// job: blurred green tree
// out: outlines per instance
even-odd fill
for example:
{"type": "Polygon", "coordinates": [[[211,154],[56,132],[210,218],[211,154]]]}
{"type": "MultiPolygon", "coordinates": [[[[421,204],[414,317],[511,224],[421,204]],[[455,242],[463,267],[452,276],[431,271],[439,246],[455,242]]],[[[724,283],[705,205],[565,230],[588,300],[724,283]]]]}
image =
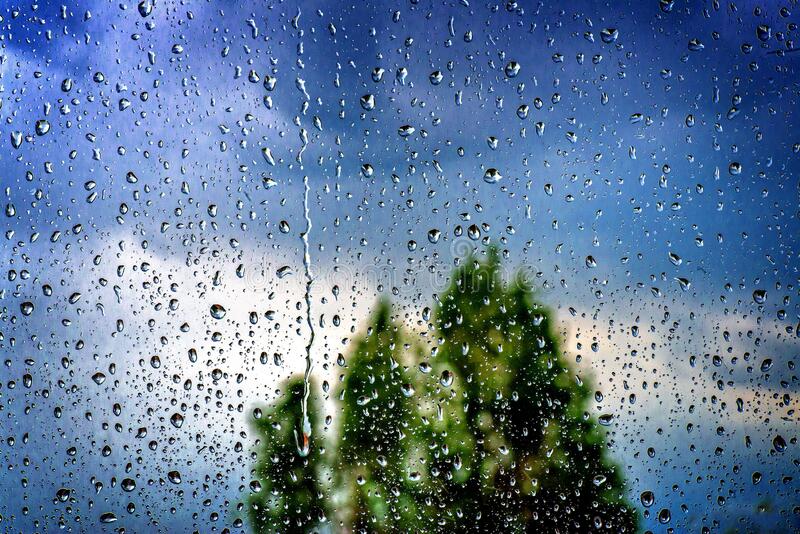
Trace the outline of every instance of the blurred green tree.
{"type": "Polygon", "coordinates": [[[274,514],[250,512],[256,532],[310,532],[318,517],[336,517],[328,525],[329,531],[360,532],[580,532],[591,531],[636,532],[638,516],[626,499],[622,473],[608,457],[605,434],[588,412],[589,387],[572,372],[559,347],[549,311],[534,300],[532,289],[521,275],[507,282],[501,277],[498,251],[490,247],[483,258],[469,257],[453,273],[451,285],[437,300],[427,334],[432,346],[427,357],[394,320],[388,300],[379,302],[363,335],[355,339],[340,380],[338,430],[334,437],[331,488],[320,483],[322,459],[298,457],[290,431],[299,421],[299,396],[272,409],[284,432],[271,434],[259,453],[259,476],[265,481],[265,458],[273,458],[276,447],[287,455],[271,466],[270,477],[283,480],[292,469],[298,469],[295,485],[272,483],[273,493],[285,488],[274,514]],[[309,498],[326,494],[331,504],[309,498]],[[278,527],[261,528],[266,520],[278,527]]]}
{"type": "Polygon", "coordinates": [[[330,517],[330,499],[326,498],[325,465],[324,457],[326,449],[322,436],[320,423],[321,403],[313,383],[310,389],[312,393],[308,400],[309,419],[312,427],[311,450],[308,456],[304,457],[298,454],[294,433],[302,425],[301,400],[303,393],[303,380],[300,376],[291,379],[283,386],[282,396],[252,423],[257,440],[257,462],[254,472],[255,478],[251,481],[248,514],[253,531],[262,534],[278,532],[311,532],[330,517]]]}
{"type": "MultiPolygon", "coordinates": [[[[521,274],[506,284],[501,277],[498,250],[489,248],[483,261],[471,256],[455,271],[451,285],[440,298],[433,323],[440,343],[430,360],[439,375],[438,395],[450,419],[466,426],[467,438],[462,438],[457,431],[450,433],[449,440],[476,444],[458,458],[465,474],[446,479],[440,498],[448,504],[445,511],[450,531],[555,532],[583,532],[605,528],[618,532],[635,532],[637,524],[635,511],[625,498],[622,475],[606,454],[605,435],[588,413],[589,389],[568,367],[553,331],[553,320],[548,310],[534,300],[532,290],[521,274]]],[[[432,466],[445,473],[453,462],[443,453],[432,466]]]]}
{"type": "Polygon", "coordinates": [[[413,375],[408,365],[421,356],[392,319],[392,311],[388,300],[380,300],[372,315],[365,334],[354,342],[340,389],[341,423],[336,450],[338,459],[336,484],[342,499],[341,514],[343,523],[351,526],[354,532],[395,532],[409,528],[418,529],[425,522],[420,506],[423,485],[421,469],[415,470],[414,450],[418,449],[424,435],[413,375]]]}

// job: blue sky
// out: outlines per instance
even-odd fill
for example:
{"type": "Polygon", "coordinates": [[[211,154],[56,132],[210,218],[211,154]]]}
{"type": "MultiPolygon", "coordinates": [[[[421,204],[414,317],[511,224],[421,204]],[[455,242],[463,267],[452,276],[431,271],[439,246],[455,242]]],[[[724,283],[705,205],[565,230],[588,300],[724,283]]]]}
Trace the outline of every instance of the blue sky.
{"type": "Polygon", "coordinates": [[[412,328],[445,282],[457,252],[484,244],[456,235],[456,226],[479,225],[483,237],[508,251],[508,269],[526,269],[546,303],[557,309],[569,359],[605,393],[595,413],[615,413],[612,451],[627,470],[631,497],[652,489],[658,509],[671,509],[670,525],[645,520],[645,529],[785,531],[798,527],[797,433],[798,277],[798,52],[776,53],[797,37],[795,9],[783,17],[779,5],[702,6],[676,0],[668,13],[655,2],[520,6],[422,1],[365,4],[158,2],[150,15],[142,17],[136,4],[90,2],[84,5],[28,4],[0,3],[1,175],[3,186],[4,259],[9,271],[1,283],[0,455],[6,474],[0,484],[0,513],[8,531],[56,530],[60,521],[73,530],[221,529],[231,525],[250,476],[248,416],[252,407],[274,397],[281,379],[302,368],[305,339],[302,305],[302,177],[309,176],[315,322],[323,325],[314,348],[315,372],[324,377],[380,293],[393,294],[399,315],[412,328]],[[216,302],[229,310],[222,322],[207,313],[216,302]],[[483,181],[489,167],[502,173],[497,184],[483,181]],[[771,447],[776,434],[789,444],[781,454],[771,447]],[[60,487],[71,490],[68,502],[53,502],[60,487]],[[600,37],[606,27],[619,31],[612,44],[600,37]],[[375,109],[362,109],[360,97],[373,94],[375,109]],[[134,492],[120,490],[124,477],[137,480],[134,492]],[[178,411],[187,419],[180,429],[168,421],[178,411]],[[180,486],[166,481],[171,470],[182,472],[180,486]],[[515,78],[504,71],[511,60],[521,67],[515,78]],[[104,512],[114,512],[117,523],[99,524],[104,512]],[[51,125],[46,135],[36,135],[37,120],[51,125]],[[23,301],[35,304],[31,316],[20,313],[23,301]],[[272,92],[263,85],[267,74],[278,81],[272,92]],[[443,234],[436,244],[427,239],[431,228],[443,234]],[[755,290],[767,291],[764,304],[754,302],[755,290]],[[755,469],[765,475],[757,487],[750,480],[755,469]],[[403,139],[397,130],[407,124],[415,131],[403,139]],[[769,39],[760,40],[758,26],[769,26],[769,39]]]}

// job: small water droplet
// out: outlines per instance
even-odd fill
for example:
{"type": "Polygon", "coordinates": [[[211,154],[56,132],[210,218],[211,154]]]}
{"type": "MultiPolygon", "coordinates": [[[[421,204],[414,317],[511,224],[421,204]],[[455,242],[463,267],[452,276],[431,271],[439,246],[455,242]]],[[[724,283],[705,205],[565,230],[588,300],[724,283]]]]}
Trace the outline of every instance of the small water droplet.
{"type": "Polygon", "coordinates": [[[607,28],[602,30],[600,34],[602,42],[609,44],[614,42],[619,38],[619,33],[617,29],[613,28],[607,28]]]}
{"type": "Polygon", "coordinates": [[[756,289],[752,295],[753,301],[757,304],[761,305],[765,304],[767,298],[767,294],[766,290],[762,289],[756,289]]]}
{"type": "Polygon", "coordinates": [[[409,125],[402,125],[398,130],[398,134],[403,138],[411,136],[415,131],[415,128],[409,125]]]}
{"type": "Polygon", "coordinates": [[[100,522],[105,524],[112,523],[117,521],[117,519],[116,515],[112,512],[106,512],[100,515],[100,522]]]}
{"type": "Polygon", "coordinates": [[[692,38],[688,43],[688,49],[695,52],[704,50],[704,46],[699,39],[695,38],[692,38]]]}

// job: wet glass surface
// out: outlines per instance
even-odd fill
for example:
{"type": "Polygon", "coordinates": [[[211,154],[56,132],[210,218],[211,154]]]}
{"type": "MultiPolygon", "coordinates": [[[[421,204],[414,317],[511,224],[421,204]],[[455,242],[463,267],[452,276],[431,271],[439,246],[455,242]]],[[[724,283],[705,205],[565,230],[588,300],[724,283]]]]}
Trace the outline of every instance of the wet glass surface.
{"type": "Polygon", "coordinates": [[[800,529],[798,429],[800,135],[798,115],[798,7],[792,2],[444,2],[187,2],[140,1],[0,5],[0,165],[3,274],[0,289],[0,531],[13,532],[790,532],[800,529]]]}

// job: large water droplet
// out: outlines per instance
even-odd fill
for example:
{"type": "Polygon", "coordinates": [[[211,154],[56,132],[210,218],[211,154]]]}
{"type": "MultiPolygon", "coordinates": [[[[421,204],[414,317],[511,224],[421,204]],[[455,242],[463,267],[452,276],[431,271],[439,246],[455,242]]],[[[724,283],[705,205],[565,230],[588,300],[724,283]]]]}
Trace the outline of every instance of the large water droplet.
{"type": "Polygon", "coordinates": [[[211,316],[215,319],[220,320],[224,318],[226,314],[226,309],[222,305],[218,304],[213,304],[210,309],[211,316]]]}
{"type": "Polygon", "coordinates": [[[21,313],[25,316],[29,316],[33,313],[34,309],[34,307],[33,303],[29,301],[25,301],[20,304],[20,309],[21,313]]]}
{"type": "Polygon", "coordinates": [[[483,177],[484,181],[487,183],[493,184],[496,183],[502,179],[502,176],[498,170],[494,168],[490,168],[486,170],[486,171],[483,177]]]}
{"type": "Polygon", "coordinates": [[[364,94],[360,99],[360,104],[363,109],[367,111],[373,110],[375,106],[375,100],[374,95],[370,94],[364,94]]]}
{"type": "Polygon", "coordinates": [[[506,75],[510,78],[514,78],[519,74],[521,67],[519,63],[515,61],[509,61],[506,65],[504,70],[506,75]]]}
{"type": "Polygon", "coordinates": [[[35,131],[38,136],[42,136],[47,134],[51,128],[50,124],[46,119],[36,120],[35,127],[35,131]]]}

